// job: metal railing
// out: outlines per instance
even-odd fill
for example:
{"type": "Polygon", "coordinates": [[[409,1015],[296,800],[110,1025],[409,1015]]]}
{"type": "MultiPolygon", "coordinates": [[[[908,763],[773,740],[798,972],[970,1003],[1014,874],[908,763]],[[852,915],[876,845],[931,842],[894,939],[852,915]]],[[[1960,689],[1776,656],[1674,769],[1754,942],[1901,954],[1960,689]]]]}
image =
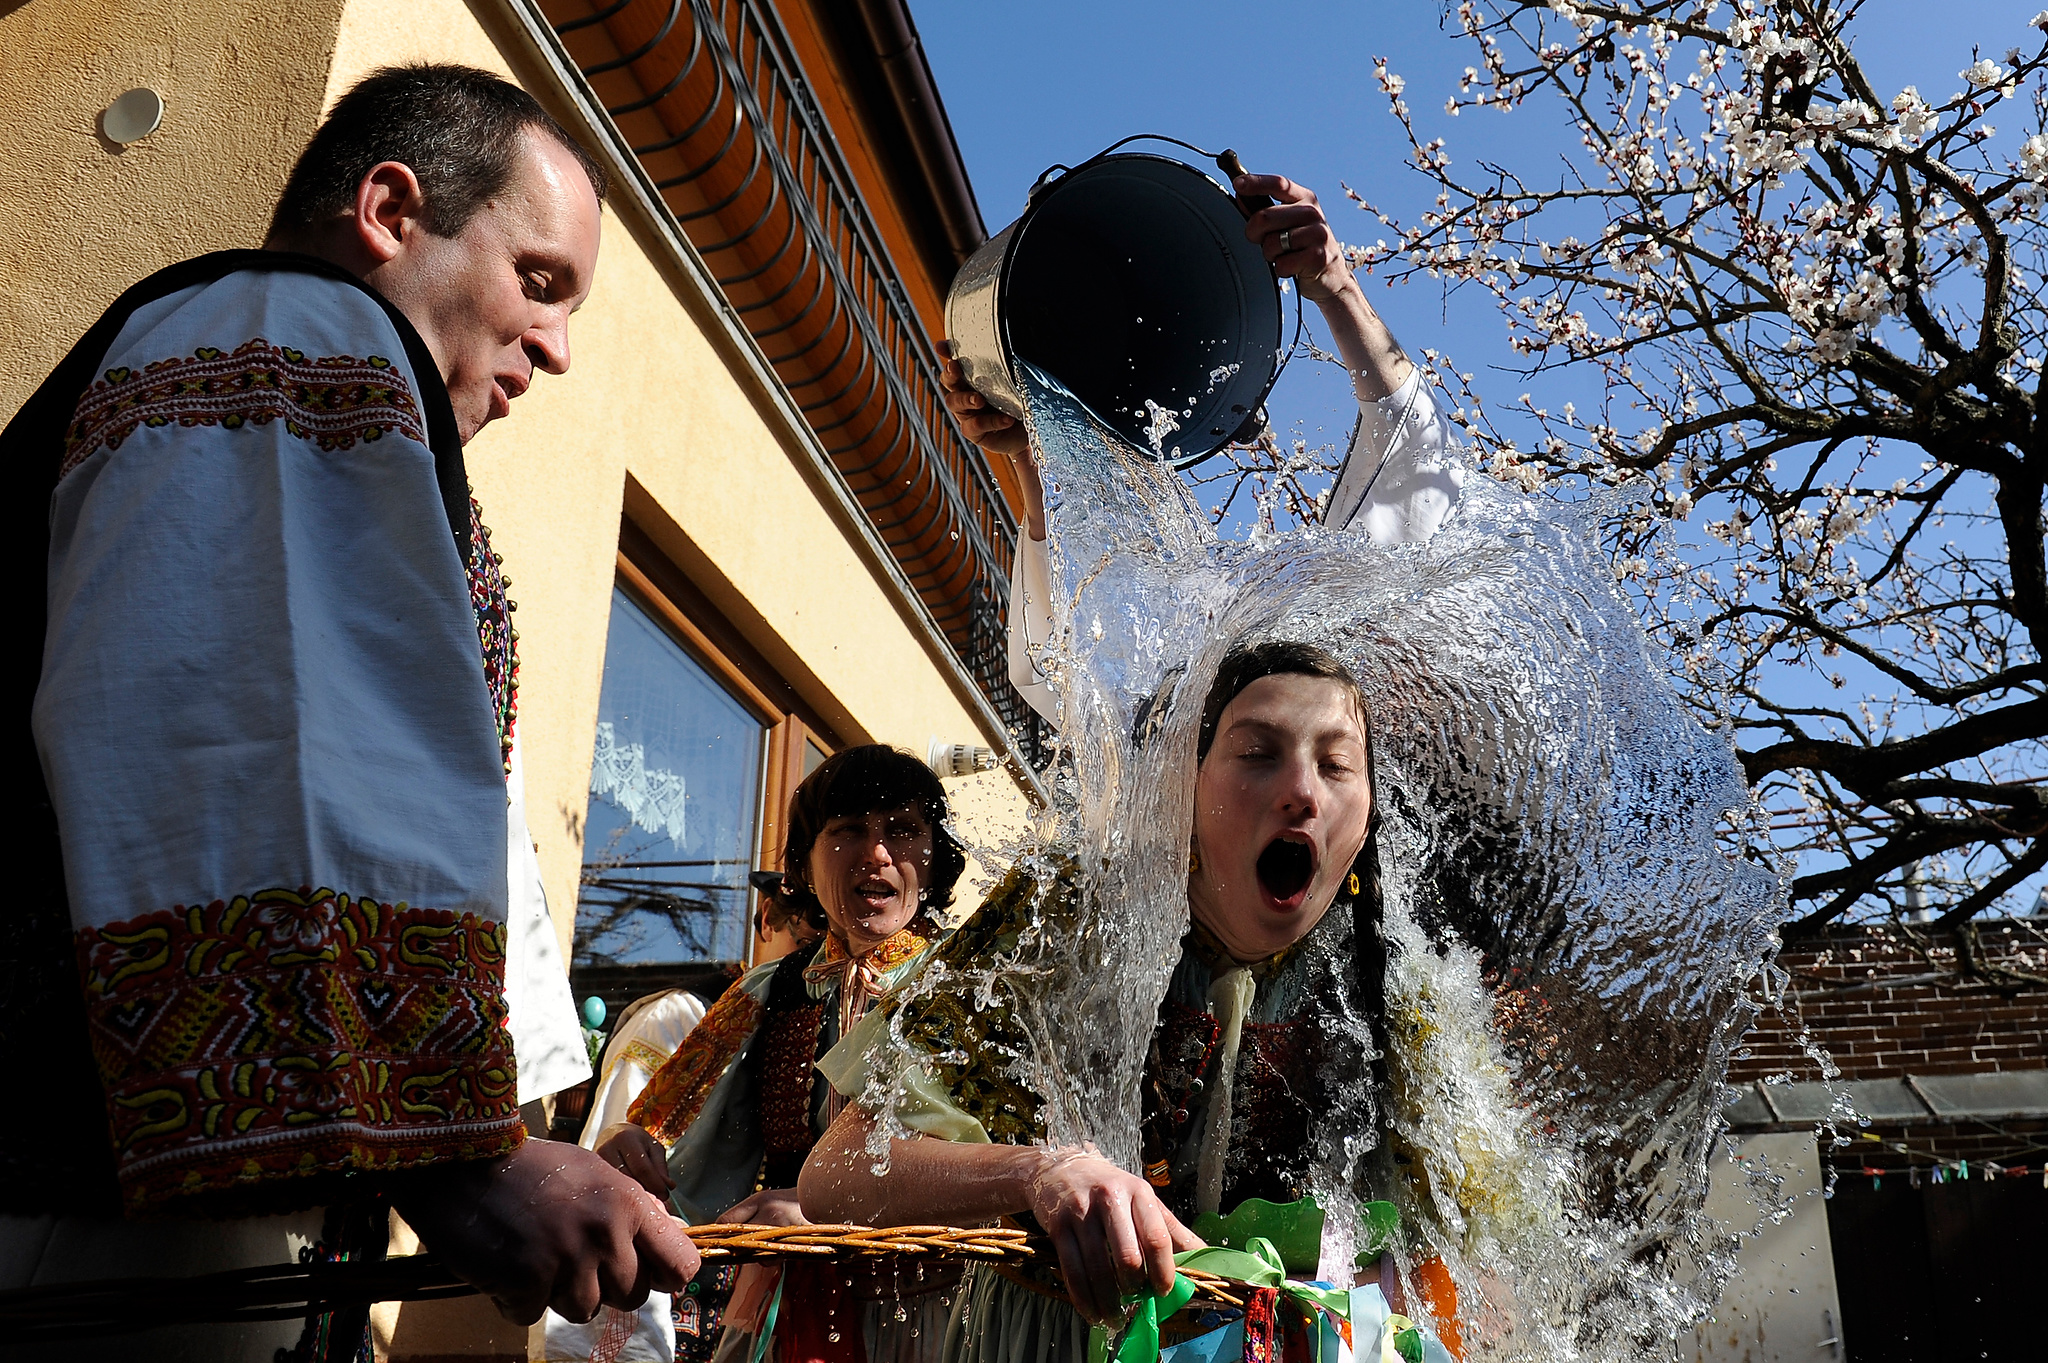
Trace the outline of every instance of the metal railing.
{"type": "Polygon", "coordinates": [[[698,252],[703,257],[964,666],[1012,734],[1018,754],[1036,766],[1042,754],[1041,724],[1007,680],[1005,614],[1017,526],[980,452],[963,437],[942,400],[939,353],[918,319],[863,193],[816,102],[779,18],[765,0],[611,0],[595,10],[554,24],[622,131],[655,133],[632,148],[698,252]]]}

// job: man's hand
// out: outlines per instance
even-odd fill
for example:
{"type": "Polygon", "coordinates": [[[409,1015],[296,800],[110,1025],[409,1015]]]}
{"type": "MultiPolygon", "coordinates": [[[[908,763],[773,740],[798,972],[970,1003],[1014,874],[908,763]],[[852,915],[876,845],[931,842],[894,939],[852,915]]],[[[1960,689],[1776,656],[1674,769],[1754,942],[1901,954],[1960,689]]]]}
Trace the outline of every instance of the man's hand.
{"type": "Polygon", "coordinates": [[[1244,175],[1235,177],[1232,187],[1239,196],[1269,196],[1275,203],[1252,214],[1245,225],[1246,238],[1258,244],[1279,275],[1293,277],[1302,297],[1319,307],[1336,348],[1352,375],[1360,402],[1376,401],[1397,391],[1415,370],[1386,325],[1368,303],[1313,192],[1279,175],[1244,175]]]}
{"type": "Polygon", "coordinates": [[[675,1186],[667,1171],[665,1147],[645,1129],[629,1121],[617,1123],[603,1131],[595,1146],[596,1153],[609,1164],[636,1182],[657,1198],[666,1199],[675,1186]]]}
{"type": "Polygon", "coordinates": [[[699,1270],[699,1252],[663,1204],[596,1155],[573,1144],[531,1139],[506,1157],[419,1170],[396,1181],[393,1204],[445,1266],[489,1295],[503,1315],[523,1325],[537,1320],[548,1306],[570,1321],[589,1321],[603,1304],[635,1311],[653,1289],[680,1293],[699,1270]]]}
{"type": "Polygon", "coordinates": [[[960,361],[949,356],[942,367],[941,378],[946,404],[969,440],[991,453],[1012,459],[1028,455],[1028,439],[1024,425],[1019,419],[994,409],[982,395],[970,387],[960,361]]]}
{"type": "Polygon", "coordinates": [[[1328,301],[1355,283],[1348,264],[1314,192],[1281,176],[1244,174],[1233,181],[1233,191],[1241,197],[1264,196],[1275,200],[1274,205],[1254,213],[1245,224],[1246,238],[1260,245],[1263,253],[1279,275],[1294,278],[1304,300],[1317,303],[1328,301]]]}
{"type": "Polygon", "coordinates": [[[808,1224],[795,1188],[777,1188],[758,1191],[722,1213],[718,1219],[724,1223],[788,1226],[808,1224]]]}
{"type": "Polygon", "coordinates": [[[1030,1210],[1055,1243],[1064,1285],[1079,1312],[1093,1323],[1112,1324],[1122,1319],[1123,1297],[1147,1287],[1156,1295],[1170,1291],[1175,1277],[1174,1252],[1203,1246],[1159,1200],[1150,1184],[1100,1157],[1091,1145],[1039,1151],[1042,1164],[1029,1183],[1030,1210]]]}

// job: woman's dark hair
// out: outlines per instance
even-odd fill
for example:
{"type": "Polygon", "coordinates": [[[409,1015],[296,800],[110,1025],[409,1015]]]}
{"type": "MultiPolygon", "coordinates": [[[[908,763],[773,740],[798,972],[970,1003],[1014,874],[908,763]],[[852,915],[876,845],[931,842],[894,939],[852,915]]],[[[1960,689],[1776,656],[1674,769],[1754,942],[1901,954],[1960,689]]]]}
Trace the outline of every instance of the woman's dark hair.
{"type": "Polygon", "coordinates": [[[834,818],[916,807],[933,829],[933,861],[924,874],[920,913],[933,914],[953,904],[953,889],[966,867],[965,851],[944,824],[949,812],[945,792],[937,775],[924,762],[886,745],[874,744],[848,748],[828,758],[799,785],[790,802],[781,902],[787,916],[801,917],[822,931],[828,920],[808,881],[810,852],[826,824],[834,818]]]}
{"type": "MultiPolygon", "coordinates": [[[[1255,681],[1274,675],[1300,675],[1337,682],[1347,690],[1357,706],[1362,726],[1369,734],[1370,718],[1362,688],[1348,667],[1333,655],[1315,645],[1285,640],[1275,640],[1232,648],[1220,664],[1204,704],[1197,749],[1198,761],[1205,759],[1213,743],[1222,714],[1232,701],[1255,681]]],[[[1366,760],[1370,763],[1370,744],[1366,760]]]]}
{"type": "Polygon", "coordinates": [[[608,185],[605,171],[531,95],[487,71],[448,63],[381,67],[356,84],[335,104],[295,165],[273,213],[271,235],[286,239],[350,212],[363,179],[373,167],[388,160],[409,166],[417,177],[425,203],[422,223],[438,237],[458,236],[477,211],[511,182],[520,148],[519,132],[531,126],[573,153],[601,202],[608,185]]]}

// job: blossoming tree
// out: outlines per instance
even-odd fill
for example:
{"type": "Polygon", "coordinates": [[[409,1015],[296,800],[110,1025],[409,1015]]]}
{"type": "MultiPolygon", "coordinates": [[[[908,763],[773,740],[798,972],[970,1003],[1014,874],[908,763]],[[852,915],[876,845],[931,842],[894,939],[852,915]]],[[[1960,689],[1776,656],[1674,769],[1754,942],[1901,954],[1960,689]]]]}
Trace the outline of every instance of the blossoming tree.
{"type": "MultiPolygon", "coordinates": [[[[2048,263],[2048,47],[2038,31],[1998,59],[1977,54],[1952,93],[1878,89],[1851,47],[1861,0],[1464,0],[1454,16],[1477,53],[1445,112],[1482,118],[1544,106],[1567,115],[1574,142],[1558,171],[1454,161],[1443,137],[1426,137],[1385,61],[1376,74],[1435,194],[1434,208],[1406,226],[1353,193],[1391,232],[1351,254],[1358,268],[1396,281],[1425,276],[1493,295],[1528,374],[1598,379],[1593,411],[1520,400],[1491,408],[1442,355],[1424,352],[1489,472],[1531,491],[1632,485],[1605,520],[1615,558],[1705,718],[1733,724],[1764,824],[1756,852],[1794,858],[1795,934],[1846,916],[1893,915],[1961,929],[1958,967],[2008,986],[2021,981],[1973,955],[1972,919],[2013,900],[2048,863],[2048,677],[2043,525],[2048,423],[2035,412],[2048,335],[2042,295],[2048,263]],[[1994,118],[2026,125],[1994,146],[1994,118]]],[[[1238,464],[1274,492],[1301,501],[1301,461],[1271,446],[1238,464]]]]}

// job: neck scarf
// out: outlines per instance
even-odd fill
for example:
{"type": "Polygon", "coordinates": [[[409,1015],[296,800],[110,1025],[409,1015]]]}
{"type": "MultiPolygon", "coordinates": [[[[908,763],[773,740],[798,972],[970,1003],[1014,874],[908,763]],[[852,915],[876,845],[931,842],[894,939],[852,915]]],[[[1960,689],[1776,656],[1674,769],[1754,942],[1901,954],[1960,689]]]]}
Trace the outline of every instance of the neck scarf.
{"type": "MultiPolygon", "coordinates": [[[[803,970],[806,983],[815,997],[836,988],[838,1033],[843,1038],[888,990],[888,976],[929,948],[929,939],[914,930],[926,926],[921,915],[860,956],[851,955],[840,937],[828,933],[812,963],[803,970]]],[[[846,1102],[834,1087],[826,1086],[826,1118],[835,1118],[846,1102]]]]}

